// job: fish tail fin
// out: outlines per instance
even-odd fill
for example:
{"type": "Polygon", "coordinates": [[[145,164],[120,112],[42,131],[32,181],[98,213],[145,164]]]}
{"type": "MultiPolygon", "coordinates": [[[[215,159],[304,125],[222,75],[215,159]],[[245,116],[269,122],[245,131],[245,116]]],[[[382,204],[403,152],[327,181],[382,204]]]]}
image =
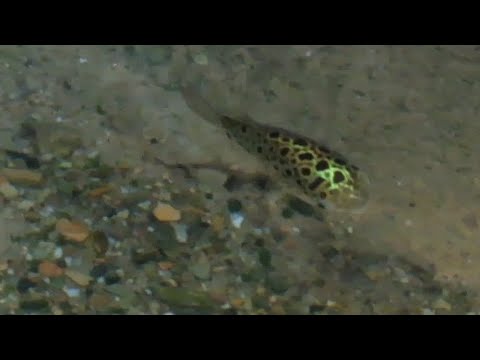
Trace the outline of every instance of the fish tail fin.
{"type": "Polygon", "coordinates": [[[181,92],[184,100],[190,109],[196,114],[214,125],[218,126],[222,126],[221,118],[222,120],[222,115],[217,112],[200,94],[199,91],[195,89],[192,86],[182,87],[181,92]]]}

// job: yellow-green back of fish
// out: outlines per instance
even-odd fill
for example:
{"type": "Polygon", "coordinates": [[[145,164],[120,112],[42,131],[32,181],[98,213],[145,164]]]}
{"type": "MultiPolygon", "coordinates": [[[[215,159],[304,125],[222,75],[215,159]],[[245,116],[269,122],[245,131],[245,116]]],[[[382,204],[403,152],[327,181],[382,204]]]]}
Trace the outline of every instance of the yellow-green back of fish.
{"type": "Polygon", "coordinates": [[[368,178],[358,168],[347,161],[344,156],[309,138],[294,133],[285,129],[268,126],[256,122],[247,116],[233,117],[225,116],[218,113],[192,88],[183,89],[183,94],[186,102],[193,111],[203,118],[224,129],[228,137],[235,141],[247,151],[262,160],[276,171],[294,187],[303,192],[311,202],[321,206],[342,210],[356,210],[363,207],[368,200],[368,178]]]}

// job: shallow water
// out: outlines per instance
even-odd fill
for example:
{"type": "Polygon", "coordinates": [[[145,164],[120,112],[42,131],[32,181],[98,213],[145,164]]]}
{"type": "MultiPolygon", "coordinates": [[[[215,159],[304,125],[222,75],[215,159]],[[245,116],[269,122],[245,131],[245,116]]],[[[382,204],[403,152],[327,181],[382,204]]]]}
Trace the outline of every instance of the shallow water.
{"type": "MultiPolygon", "coordinates": [[[[449,302],[456,312],[477,311],[480,286],[477,263],[480,259],[478,209],[480,186],[478,154],[480,127],[477,118],[480,102],[480,51],[474,46],[251,46],[1,46],[0,51],[1,146],[11,150],[22,151],[31,143],[17,135],[22,123],[36,120],[37,156],[59,153],[58,139],[99,154],[101,161],[113,167],[146,168],[136,176],[160,180],[167,172],[180,189],[198,186],[213,193],[216,208],[222,208],[228,198],[234,197],[242,202],[245,221],[223,238],[233,262],[240,261],[239,265],[215,273],[212,256],[196,243],[195,230],[187,241],[195,277],[183,281],[223,293],[224,301],[242,313],[254,312],[255,305],[242,307],[238,299],[248,302],[261,284],[268,289],[270,283],[264,279],[231,289],[239,272],[259,265],[251,236],[262,227],[269,227],[269,234],[282,233],[284,240],[275,243],[273,235],[264,236],[270,259],[264,254],[261,261],[271,262],[271,274],[288,278],[286,290],[273,293],[286,301],[280,306],[270,304],[268,313],[305,313],[308,306],[325,306],[341,313],[366,313],[415,312],[409,305],[417,302],[408,298],[397,301],[398,307],[372,306],[373,310],[351,304],[364,301],[368,296],[356,295],[352,286],[362,294],[370,292],[372,284],[384,278],[371,275],[375,265],[384,261],[387,275],[402,278],[375,292],[375,302],[390,303],[403,286],[417,286],[417,268],[429,274],[429,281],[444,287],[443,294],[459,289],[470,294],[468,310],[449,302]],[[272,188],[259,189],[249,182],[230,193],[222,186],[232,171],[244,174],[259,174],[264,166],[226,138],[220,129],[194,115],[185,104],[177,88],[182,82],[201,85],[204,95],[220,111],[230,114],[247,113],[258,122],[281,127],[314,138],[340,152],[368,174],[371,198],[368,207],[360,214],[323,212],[321,219],[297,213],[290,218],[283,217],[279,200],[285,190],[273,180],[272,188]],[[199,170],[190,181],[182,171],[163,167],[159,162],[171,164],[208,164],[218,170],[199,170]],[[326,243],[338,253],[331,258],[324,253],[326,243]],[[332,299],[339,288],[346,295],[340,300],[332,299]],[[336,301],[348,304],[335,309],[336,301]],[[323,285],[317,284],[321,273],[323,285]]],[[[10,238],[30,232],[36,224],[25,220],[25,212],[19,204],[23,200],[38,201],[38,194],[27,191],[13,200],[2,197],[0,217],[2,261],[26,254],[10,238]]],[[[3,166],[23,167],[24,163],[5,156],[3,166]]],[[[146,313],[163,312],[150,306],[146,313]]],[[[75,157],[65,153],[64,162],[75,157]]],[[[84,313],[96,311],[86,307],[84,313]]],[[[193,226],[186,217],[185,225],[193,226]]],[[[436,294],[431,302],[440,300],[436,294]]]]}

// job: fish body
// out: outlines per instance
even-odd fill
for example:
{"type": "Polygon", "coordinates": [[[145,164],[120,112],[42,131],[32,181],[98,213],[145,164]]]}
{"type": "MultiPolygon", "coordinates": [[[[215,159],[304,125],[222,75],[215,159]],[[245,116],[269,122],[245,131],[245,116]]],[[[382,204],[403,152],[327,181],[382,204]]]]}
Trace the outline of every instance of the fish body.
{"type": "Polygon", "coordinates": [[[309,138],[284,129],[261,124],[256,122],[248,116],[230,117],[218,113],[191,88],[183,90],[184,99],[192,110],[205,119],[224,129],[227,136],[236,142],[247,151],[266,163],[292,186],[303,192],[310,201],[321,207],[334,208],[338,210],[356,210],[364,207],[368,199],[368,179],[356,166],[349,163],[344,156],[309,138]]]}

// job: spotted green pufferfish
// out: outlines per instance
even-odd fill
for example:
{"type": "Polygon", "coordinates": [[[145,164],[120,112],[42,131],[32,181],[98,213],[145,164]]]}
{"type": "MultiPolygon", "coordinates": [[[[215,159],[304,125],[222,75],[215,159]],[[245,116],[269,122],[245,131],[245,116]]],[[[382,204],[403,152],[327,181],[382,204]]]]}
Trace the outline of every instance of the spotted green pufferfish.
{"type": "Polygon", "coordinates": [[[302,193],[302,198],[314,205],[329,209],[344,210],[357,210],[363,208],[368,200],[368,177],[354,165],[350,164],[343,156],[309,138],[294,133],[285,129],[264,125],[256,122],[246,115],[234,118],[217,113],[191,86],[181,90],[187,104],[196,114],[215,125],[224,129],[228,137],[232,139],[247,151],[266,163],[284,178],[290,186],[294,187],[302,193]]]}

